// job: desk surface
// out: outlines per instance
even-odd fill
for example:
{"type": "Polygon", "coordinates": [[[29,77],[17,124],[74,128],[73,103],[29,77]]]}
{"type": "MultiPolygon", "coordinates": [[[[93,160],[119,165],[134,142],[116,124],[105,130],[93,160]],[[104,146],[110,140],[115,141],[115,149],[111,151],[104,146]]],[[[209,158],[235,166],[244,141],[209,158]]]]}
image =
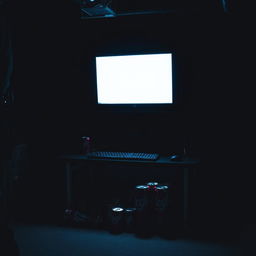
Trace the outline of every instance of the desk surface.
{"type": "Polygon", "coordinates": [[[143,165],[164,166],[168,166],[187,167],[197,165],[200,163],[199,159],[195,158],[188,157],[184,157],[184,159],[180,161],[176,161],[170,160],[170,156],[161,156],[156,160],[137,160],[117,159],[107,159],[91,158],[85,155],[79,154],[72,154],[68,155],[63,155],[59,158],[69,162],[76,161],[85,161],[95,163],[119,163],[131,165],[143,165]]]}

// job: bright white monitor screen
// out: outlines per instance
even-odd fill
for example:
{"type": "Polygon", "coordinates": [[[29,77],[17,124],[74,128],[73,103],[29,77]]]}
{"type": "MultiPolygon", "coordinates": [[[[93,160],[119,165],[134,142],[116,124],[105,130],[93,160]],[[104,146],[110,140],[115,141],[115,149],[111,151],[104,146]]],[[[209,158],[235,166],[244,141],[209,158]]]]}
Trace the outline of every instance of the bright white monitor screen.
{"type": "Polygon", "coordinates": [[[160,54],[146,54],[134,55],[112,56],[96,57],[97,94],[98,104],[173,104],[173,94],[172,53],[162,53],[160,54]]]}

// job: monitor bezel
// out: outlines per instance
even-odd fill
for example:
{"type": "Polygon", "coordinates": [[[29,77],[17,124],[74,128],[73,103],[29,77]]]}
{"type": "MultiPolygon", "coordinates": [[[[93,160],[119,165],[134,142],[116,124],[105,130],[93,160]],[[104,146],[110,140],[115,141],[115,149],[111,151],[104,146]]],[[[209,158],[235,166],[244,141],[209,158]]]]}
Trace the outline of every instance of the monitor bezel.
{"type": "Polygon", "coordinates": [[[94,83],[93,90],[93,94],[94,110],[101,112],[136,112],[140,113],[149,112],[159,112],[174,111],[180,108],[181,104],[181,89],[179,85],[178,87],[177,74],[178,70],[177,66],[178,64],[176,51],[167,49],[169,50],[157,51],[139,51],[116,53],[115,52],[111,53],[96,53],[92,60],[93,70],[93,77],[94,83]],[[97,87],[96,58],[99,57],[122,56],[135,55],[145,55],[147,54],[172,54],[172,95],[173,99],[172,103],[152,103],[148,104],[144,103],[134,104],[108,104],[98,103],[97,91],[97,87]]]}

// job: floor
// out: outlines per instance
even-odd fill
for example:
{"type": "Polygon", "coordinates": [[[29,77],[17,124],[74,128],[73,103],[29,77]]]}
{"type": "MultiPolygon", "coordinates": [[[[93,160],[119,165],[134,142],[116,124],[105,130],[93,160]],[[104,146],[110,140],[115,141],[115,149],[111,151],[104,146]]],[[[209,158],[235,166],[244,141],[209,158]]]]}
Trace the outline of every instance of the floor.
{"type": "Polygon", "coordinates": [[[32,224],[16,224],[14,228],[15,238],[19,248],[20,256],[55,256],[59,255],[64,256],[79,256],[92,255],[110,256],[117,255],[128,256],[145,255],[149,256],[153,255],[170,256],[170,255],[185,256],[209,256],[213,255],[224,256],[231,255],[233,256],[240,255],[239,248],[237,245],[226,244],[214,242],[205,242],[188,239],[167,240],[159,237],[153,237],[145,239],[139,238],[132,234],[126,233],[116,234],[112,234],[105,230],[95,230],[61,226],[32,224]]]}

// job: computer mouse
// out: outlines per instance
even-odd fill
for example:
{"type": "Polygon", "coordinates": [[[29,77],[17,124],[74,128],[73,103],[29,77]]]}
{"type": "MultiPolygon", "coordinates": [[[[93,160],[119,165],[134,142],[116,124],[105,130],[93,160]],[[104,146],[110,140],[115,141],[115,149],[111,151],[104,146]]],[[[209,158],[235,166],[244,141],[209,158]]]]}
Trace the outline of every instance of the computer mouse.
{"type": "Polygon", "coordinates": [[[180,155],[175,154],[177,155],[172,155],[170,158],[171,161],[181,161],[182,160],[182,156],[180,155]]]}

